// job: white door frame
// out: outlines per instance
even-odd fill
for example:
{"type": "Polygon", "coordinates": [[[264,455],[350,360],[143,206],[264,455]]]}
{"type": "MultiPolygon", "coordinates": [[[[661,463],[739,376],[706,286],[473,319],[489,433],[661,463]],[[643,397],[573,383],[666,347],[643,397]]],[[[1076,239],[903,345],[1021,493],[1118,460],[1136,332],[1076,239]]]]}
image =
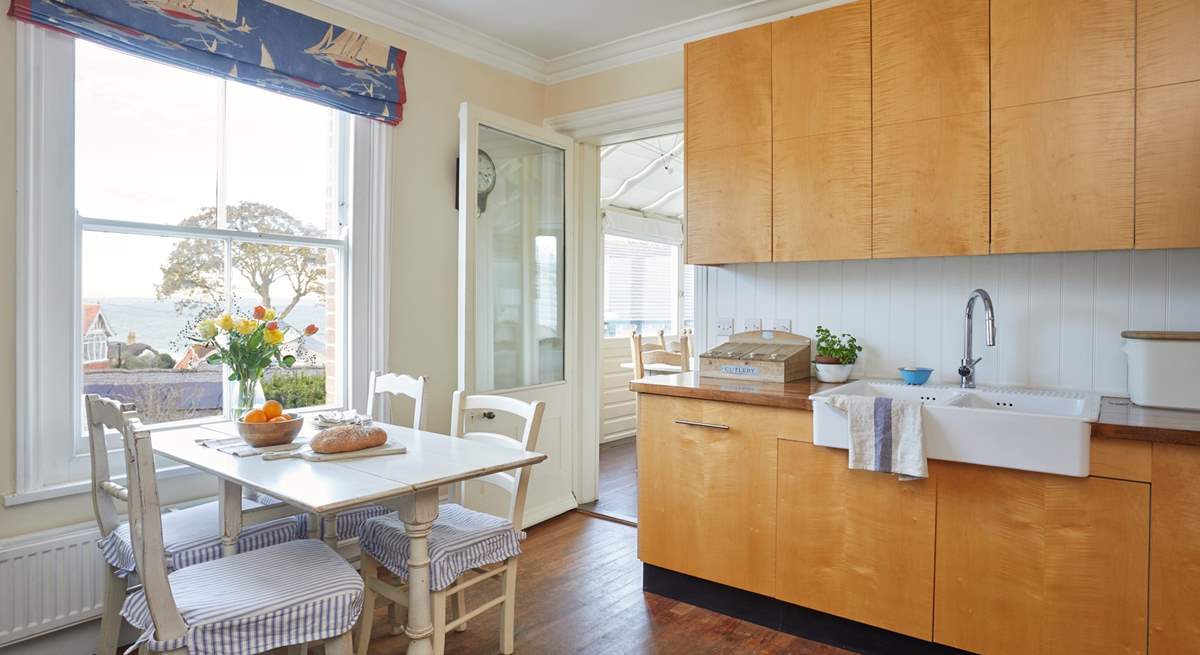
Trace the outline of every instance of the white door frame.
{"type": "MultiPolygon", "coordinates": [[[[578,163],[575,183],[578,203],[577,237],[580,260],[577,289],[579,362],[578,409],[579,420],[574,487],[576,498],[581,503],[595,501],[598,495],[601,390],[600,379],[601,364],[603,297],[599,292],[604,276],[599,194],[599,146],[624,142],[683,131],[684,97],[682,88],[652,95],[552,117],[545,119],[546,126],[577,140],[578,163]]],[[[698,275],[695,282],[697,343],[699,341],[704,305],[706,275],[698,275]]]]}

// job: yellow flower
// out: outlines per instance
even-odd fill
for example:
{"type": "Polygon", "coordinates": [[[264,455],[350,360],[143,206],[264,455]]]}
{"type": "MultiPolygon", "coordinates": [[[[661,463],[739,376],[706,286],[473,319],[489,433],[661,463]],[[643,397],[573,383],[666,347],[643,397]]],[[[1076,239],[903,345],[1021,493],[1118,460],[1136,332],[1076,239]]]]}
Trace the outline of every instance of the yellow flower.
{"type": "Polygon", "coordinates": [[[263,318],[264,320],[269,321],[276,319],[276,311],[270,308],[266,308],[263,318]]]}
{"type": "Polygon", "coordinates": [[[223,314],[216,323],[219,328],[228,332],[233,330],[235,326],[235,322],[232,316],[228,314],[223,314]]]}
{"type": "Polygon", "coordinates": [[[197,331],[201,338],[208,339],[215,337],[218,332],[218,328],[215,322],[211,319],[205,319],[198,324],[197,331]]]}
{"type": "Polygon", "coordinates": [[[284,338],[284,334],[281,330],[275,329],[269,329],[264,332],[264,342],[270,345],[276,345],[283,342],[284,338]]]}
{"type": "Polygon", "coordinates": [[[236,328],[237,332],[245,336],[252,334],[257,328],[259,324],[258,322],[252,319],[242,319],[237,321],[236,328]]]}

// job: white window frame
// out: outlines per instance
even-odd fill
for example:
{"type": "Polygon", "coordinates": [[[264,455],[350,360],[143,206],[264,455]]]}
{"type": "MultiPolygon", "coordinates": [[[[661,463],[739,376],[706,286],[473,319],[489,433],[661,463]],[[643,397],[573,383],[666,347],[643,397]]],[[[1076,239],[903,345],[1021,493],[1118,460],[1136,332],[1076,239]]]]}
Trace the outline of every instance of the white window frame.
{"type": "MultiPolygon", "coordinates": [[[[602,225],[600,240],[601,260],[606,258],[606,237],[610,235],[666,245],[674,249],[674,259],[673,284],[675,292],[672,301],[672,328],[668,336],[678,336],[684,328],[684,285],[686,266],[685,242],[663,237],[666,233],[659,224],[677,224],[682,236],[682,222],[658,217],[642,217],[642,221],[630,211],[610,207],[602,210],[602,225]],[[644,222],[648,229],[645,233],[639,233],[634,229],[610,230],[604,227],[603,217],[609,213],[619,213],[634,218],[633,222],[626,221],[626,225],[632,225],[640,222],[644,222]]],[[[605,333],[603,316],[604,294],[600,296],[601,311],[601,334],[605,333]]],[[[625,340],[625,336],[618,335],[617,337],[603,337],[608,340],[618,339],[625,340]]],[[[601,281],[606,284],[607,278],[605,272],[601,270],[601,281]]],[[[697,323],[694,315],[693,324],[697,323]]]]}
{"type": "MultiPolygon", "coordinates": [[[[73,73],[74,59],[74,39],[20,22],[17,26],[18,122],[17,183],[17,490],[3,499],[7,506],[89,491],[90,459],[80,431],[82,403],[62,392],[64,380],[74,389],[81,389],[82,364],[80,264],[82,229],[179,237],[222,238],[232,241],[312,245],[339,250],[345,289],[340,329],[345,348],[342,352],[343,405],[365,410],[367,371],[386,368],[389,263],[386,256],[389,222],[390,132],[384,124],[359,117],[348,118],[340,129],[350,130],[351,168],[340,180],[339,222],[349,222],[345,239],[278,236],[217,229],[198,231],[185,227],[76,216],[73,193],[60,193],[63,188],[74,189],[73,101],[73,73]],[[63,266],[63,244],[71,244],[73,266],[63,266]]],[[[167,476],[195,473],[192,468],[161,462],[159,472],[167,476]]],[[[124,469],[117,440],[110,442],[110,465],[116,473],[124,469]]],[[[221,421],[221,416],[182,424],[221,421]]]]}

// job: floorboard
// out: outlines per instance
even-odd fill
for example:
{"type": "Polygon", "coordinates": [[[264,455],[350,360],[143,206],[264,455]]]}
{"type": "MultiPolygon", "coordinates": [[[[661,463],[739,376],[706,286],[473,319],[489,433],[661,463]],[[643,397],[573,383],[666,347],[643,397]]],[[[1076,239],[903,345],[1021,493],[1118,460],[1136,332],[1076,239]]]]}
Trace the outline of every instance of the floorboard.
{"type": "Polygon", "coordinates": [[[601,445],[599,456],[598,500],[581,506],[583,512],[603,517],[611,517],[636,525],[638,497],[637,480],[636,437],[632,437],[601,445]]]}
{"type": "MultiPolygon", "coordinates": [[[[627,654],[698,655],[743,654],[848,655],[848,651],[796,637],[642,591],[641,565],[636,555],[636,529],[621,524],[571,512],[530,529],[523,547],[518,578],[516,652],[523,655],[561,654],[623,655],[627,654]]],[[[499,650],[499,611],[498,607],[471,621],[466,632],[447,635],[447,655],[492,655],[499,650]]],[[[386,610],[379,609],[369,652],[373,655],[392,655],[404,652],[408,641],[402,636],[391,636],[386,610]]],[[[467,603],[491,593],[493,586],[483,582],[484,590],[472,589],[467,603]]]]}

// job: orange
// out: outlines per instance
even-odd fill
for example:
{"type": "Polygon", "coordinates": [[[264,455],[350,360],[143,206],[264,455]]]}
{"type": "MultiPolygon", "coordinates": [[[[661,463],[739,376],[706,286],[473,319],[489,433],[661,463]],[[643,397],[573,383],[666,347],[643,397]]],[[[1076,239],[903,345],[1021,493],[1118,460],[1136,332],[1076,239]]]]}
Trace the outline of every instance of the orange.
{"type": "Polygon", "coordinates": [[[281,403],[275,400],[267,400],[262,407],[262,411],[268,420],[278,417],[282,414],[283,410],[281,403]]]}
{"type": "Polygon", "coordinates": [[[244,423],[264,423],[269,420],[261,409],[253,409],[246,414],[242,419],[244,423]]]}
{"type": "Polygon", "coordinates": [[[287,420],[289,421],[295,419],[292,415],[285,413],[280,415],[283,420],[287,420]]]}
{"type": "Polygon", "coordinates": [[[269,423],[277,423],[289,421],[291,418],[286,415],[281,415],[268,420],[269,423]]]}

